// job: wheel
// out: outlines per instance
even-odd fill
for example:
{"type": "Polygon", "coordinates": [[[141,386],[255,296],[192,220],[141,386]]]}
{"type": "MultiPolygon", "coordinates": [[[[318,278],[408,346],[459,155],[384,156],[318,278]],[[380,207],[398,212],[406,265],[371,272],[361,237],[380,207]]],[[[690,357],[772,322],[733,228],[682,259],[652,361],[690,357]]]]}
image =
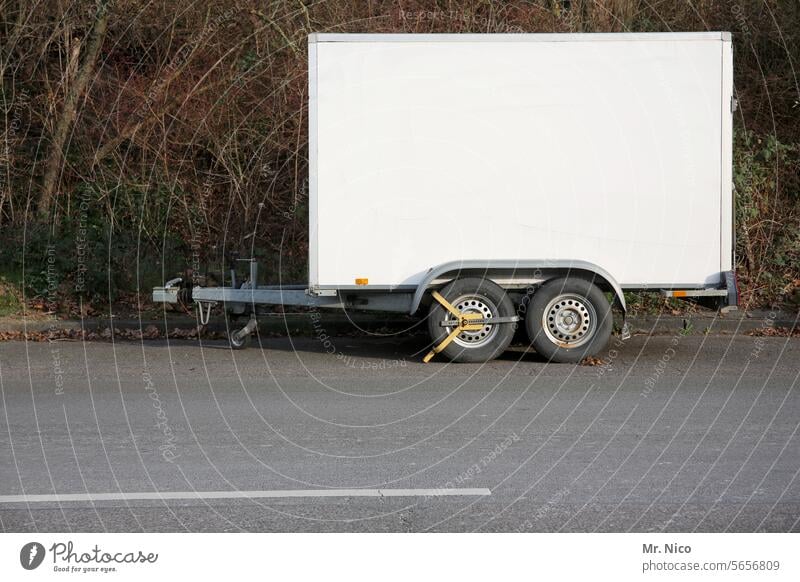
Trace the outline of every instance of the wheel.
{"type": "Polygon", "coordinates": [[[583,279],[567,277],[548,281],[534,293],[526,317],[526,330],[535,350],[549,361],[565,363],[576,363],[588,356],[596,355],[606,346],[610,338],[613,323],[611,308],[602,291],[595,284],[583,279]]]}
{"type": "Polygon", "coordinates": [[[229,343],[231,348],[235,350],[239,350],[247,348],[249,346],[252,334],[248,333],[242,337],[239,337],[239,333],[245,328],[240,328],[231,331],[229,335],[229,343]]]}
{"type": "MultiPolygon", "coordinates": [[[[463,314],[479,315],[482,319],[489,319],[493,317],[510,317],[515,315],[513,304],[503,289],[491,281],[479,278],[465,278],[456,280],[447,285],[440,293],[446,300],[463,314]]],[[[494,324],[486,324],[477,329],[463,330],[440,354],[454,362],[484,362],[494,359],[507,349],[513,337],[515,323],[494,324]]],[[[428,314],[428,325],[429,333],[434,345],[438,345],[442,341],[456,328],[455,317],[439,303],[434,301],[428,314]],[[441,325],[448,322],[454,325],[441,325]]]]}

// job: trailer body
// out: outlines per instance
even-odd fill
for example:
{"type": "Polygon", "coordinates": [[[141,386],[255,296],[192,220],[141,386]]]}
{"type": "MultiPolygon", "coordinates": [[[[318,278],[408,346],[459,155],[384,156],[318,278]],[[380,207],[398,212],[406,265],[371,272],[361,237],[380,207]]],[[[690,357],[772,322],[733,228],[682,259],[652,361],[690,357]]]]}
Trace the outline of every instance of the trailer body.
{"type": "Polygon", "coordinates": [[[310,288],[318,290],[417,288],[433,266],[458,261],[582,260],[603,268],[625,289],[718,288],[733,265],[732,158],[732,47],[729,33],[666,33],[662,34],[479,34],[385,35],[317,34],[309,38],[310,288]]]}
{"type": "Polygon", "coordinates": [[[733,54],[730,33],[634,34],[312,34],[309,38],[309,261],[309,282],[300,285],[260,286],[256,259],[249,258],[249,274],[240,280],[233,262],[228,285],[201,288],[179,278],[153,290],[153,301],[174,303],[189,295],[197,305],[201,324],[208,321],[213,306],[221,304],[229,315],[251,315],[247,325],[228,334],[232,348],[244,347],[257,327],[258,309],[274,305],[424,313],[433,345],[425,361],[441,353],[452,361],[481,362],[497,357],[511,343],[515,327],[523,322],[534,349],[550,361],[575,362],[602,351],[612,332],[612,311],[607,294],[622,313],[622,338],[626,338],[624,290],[655,290],[719,307],[736,305],[732,175],[733,54]]]}

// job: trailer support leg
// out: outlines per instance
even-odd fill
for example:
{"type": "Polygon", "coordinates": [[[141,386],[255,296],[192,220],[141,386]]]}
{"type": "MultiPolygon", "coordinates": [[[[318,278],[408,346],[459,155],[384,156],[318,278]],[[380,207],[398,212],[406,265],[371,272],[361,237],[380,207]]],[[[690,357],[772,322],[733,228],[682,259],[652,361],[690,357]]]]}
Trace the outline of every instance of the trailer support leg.
{"type": "Polygon", "coordinates": [[[481,315],[477,313],[467,314],[463,314],[451,304],[438,292],[434,291],[431,296],[441,304],[452,314],[456,317],[458,324],[448,336],[437,345],[423,358],[423,362],[427,363],[437,354],[443,350],[463,331],[471,331],[480,330],[483,324],[481,315]],[[481,322],[472,324],[472,320],[480,320],[481,322]]]}
{"type": "Polygon", "coordinates": [[[240,337],[249,336],[256,330],[257,326],[257,320],[255,314],[251,314],[251,316],[247,324],[239,331],[240,337]]]}

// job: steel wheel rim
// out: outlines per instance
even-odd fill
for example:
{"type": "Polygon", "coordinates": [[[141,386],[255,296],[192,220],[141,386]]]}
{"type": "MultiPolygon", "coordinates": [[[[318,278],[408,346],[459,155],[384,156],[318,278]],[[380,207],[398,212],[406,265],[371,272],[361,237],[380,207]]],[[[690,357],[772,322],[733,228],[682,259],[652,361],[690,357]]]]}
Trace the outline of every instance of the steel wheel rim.
{"type": "MultiPolygon", "coordinates": [[[[465,294],[450,302],[461,314],[480,314],[484,320],[494,317],[498,317],[498,309],[494,302],[482,295],[476,294],[465,294]]],[[[463,331],[454,338],[453,342],[464,348],[473,349],[485,346],[495,338],[499,331],[499,325],[486,324],[482,326],[480,330],[472,331],[463,331]]],[[[446,312],[444,321],[448,323],[452,321],[453,325],[445,328],[448,335],[458,326],[451,313],[446,312]]]]}
{"type": "Polygon", "coordinates": [[[595,310],[591,303],[585,298],[575,294],[562,294],[551,300],[547,305],[543,313],[542,322],[542,327],[549,340],[555,344],[565,348],[574,348],[586,344],[593,336],[597,327],[597,318],[595,310]]]}

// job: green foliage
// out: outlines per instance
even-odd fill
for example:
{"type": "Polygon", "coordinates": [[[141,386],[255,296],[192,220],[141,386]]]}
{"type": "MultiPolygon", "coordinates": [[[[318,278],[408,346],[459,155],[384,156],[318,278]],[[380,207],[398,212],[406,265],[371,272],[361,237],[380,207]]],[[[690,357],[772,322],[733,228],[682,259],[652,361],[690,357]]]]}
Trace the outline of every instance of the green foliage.
{"type": "Polygon", "coordinates": [[[661,292],[655,291],[649,292],[624,292],[626,302],[627,312],[631,315],[656,315],[665,313],[670,314],[675,311],[683,312],[696,310],[696,306],[686,301],[672,297],[665,297],[661,292]]]}
{"type": "MultiPolygon", "coordinates": [[[[124,220],[109,216],[107,207],[101,203],[102,196],[91,184],[80,184],[67,213],[54,231],[49,225],[30,223],[23,229],[10,233],[10,242],[0,247],[0,262],[3,274],[22,286],[28,296],[56,300],[81,297],[92,303],[114,302],[121,293],[137,290],[137,266],[149,285],[159,284],[164,275],[159,258],[164,248],[170,257],[179,256],[186,245],[170,236],[159,242],[149,235],[143,226],[144,220],[137,222],[129,212],[124,220]]],[[[142,213],[142,201],[128,200],[136,210],[142,213]]],[[[151,227],[163,218],[153,216],[151,227]]],[[[140,281],[138,286],[146,289],[144,282],[140,281]]]]}
{"type": "Polygon", "coordinates": [[[734,137],[734,161],[733,178],[735,187],[737,244],[736,249],[738,259],[737,270],[743,286],[745,305],[778,304],[788,300],[794,291],[800,275],[800,179],[797,172],[800,167],[800,145],[781,143],[774,135],[760,136],[751,131],[737,130],[734,137]]]}
{"type": "Polygon", "coordinates": [[[22,305],[17,290],[17,285],[12,284],[7,281],[6,277],[0,277],[0,317],[18,314],[22,305]]]}

